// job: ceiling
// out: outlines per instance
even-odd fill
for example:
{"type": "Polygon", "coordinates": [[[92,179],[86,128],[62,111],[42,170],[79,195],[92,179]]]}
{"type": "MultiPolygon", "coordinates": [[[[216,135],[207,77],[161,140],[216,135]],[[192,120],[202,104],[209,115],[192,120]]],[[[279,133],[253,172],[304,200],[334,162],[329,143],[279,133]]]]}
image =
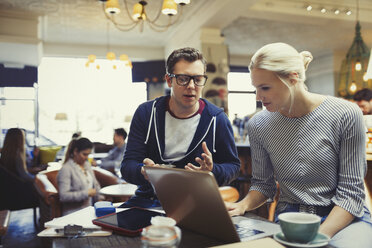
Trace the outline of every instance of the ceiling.
{"type": "MultiPolygon", "coordinates": [[[[207,27],[220,29],[231,55],[238,56],[248,56],[264,44],[278,41],[287,42],[300,50],[307,49],[317,56],[337,50],[345,50],[349,48],[353,39],[356,20],[356,0],[224,0],[191,0],[191,4],[184,7],[180,21],[165,32],[161,33],[155,32],[145,25],[142,33],[136,28],[129,32],[121,32],[111,27],[109,31],[110,45],[131,46],[164,47],[171,40],[187,40],[198,32],[200,28],[207,27]],[[342,12],[347,9],[353,10],[349,17],[343,13],[336,15],[329,11],[323,15],[319,10],[322,6],[330,10],[339,8],[342,12]],[[304,8],[307,3],[313,4],[313,10],[309,12],[304,8]]],[[[95,0],[0,0],[0,11],[7,11],[25,12],[41,16],[41,38],[44,43],[83,44],[107,46],[107,21],[102,10],[102,2],[95,0]]],[[[362,28],[362,36],[367,46],[372,47],[372,0],[359,0],[359,18],[362,28]]],[[[154,16],[157,9],[161,7],[161,0],[149,0],[146,10],[149,16],[154,16]]],[[[128,18],[121,12],[117,20],[121,22],[128,22],[128,18]]],[[[129,6],[133,6],[136,0],[128,0],[129,6]]],[[[119,0],[122,6],[124,0],[119,0]]]]}

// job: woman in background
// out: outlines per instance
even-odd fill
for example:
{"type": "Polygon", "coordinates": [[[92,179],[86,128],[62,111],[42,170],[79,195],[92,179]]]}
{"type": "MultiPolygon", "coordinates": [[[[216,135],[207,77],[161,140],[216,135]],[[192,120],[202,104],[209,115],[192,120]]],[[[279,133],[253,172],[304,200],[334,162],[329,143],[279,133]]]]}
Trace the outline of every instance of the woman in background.
{"type": "Polygon", "coordinates": [[[10,128],[6,134],[1,152],[0,165],[5,168],[10,172],[26,181],[34,182],[35,176],[31,174],[27,171],[26,160],[25,135],[24,130],[17,128],[10,128]]]}
{"type": "Polygon", "coordinates": [[[100,186],[87,159],[92,150],[93,146],[92,142],[86,138],[81,137],[77,139],[72,139],[68,146],[63,165],[57,176],[57,179],[59,190],[60,201],[62,202],[62,215],[66,215],[91,205],[98,199],[98,194],[100,186]]]}
{"type": "Polygon", "coordinates": [[[298,53],[293,47],[283,43],[273,43],[265,46],[258,50],[252,58],[250,65],[251,78],[257,92],[257,100],[262,102],[266,109],[253,116],[248,123],[248,130],[252,156],[252,185],[246,197],[238,203],[226,204],[231,215],[239,215],[259,207],[275,195],[277,181],[280,188],[280,195],[275,214],[276,222],[279,214],[285,212],[308,212],[322,216],[322,223],[318,231],[332,238],[330,244],[336,247],[370,247],[372,243],[372,226],[370,213],[365,204],[365,195],[363,182],[366,170],[365,134],[362,113],[356,104],[337,98],[308,92],[304,83],[305,79],[305,71],[312,58],[311,53],[307,52],[298,53]]]}

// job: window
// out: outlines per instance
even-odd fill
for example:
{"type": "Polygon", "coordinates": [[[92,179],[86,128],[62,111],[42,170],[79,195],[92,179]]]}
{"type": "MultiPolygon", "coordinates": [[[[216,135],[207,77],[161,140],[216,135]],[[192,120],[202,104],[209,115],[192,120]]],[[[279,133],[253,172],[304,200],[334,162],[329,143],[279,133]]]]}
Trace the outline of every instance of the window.
{"type": "Polygon", "coordinates": [[[100,70],[93,67],[85,67],[86,59],[74,58],[49,58],[42,58],[38,73],[39,89],[39,132],[54,141],[58,144],[65,145],[69,142],[73,133],[77,131],[81,131],[83,136],[95,142],[112,143],[113,129],[123,126],[128,132],[131,119],[137,106],[146,100],[146,83],[132,83],[131,70],[128,68],[121,68],[113,69],[111,61],[97,59],[96,61],[100,66],[100,70]]]}
{"type": "Polygon", "coordinates": [[[246,116],[252,114],[256,111],[256,95],[251,93],[255,91],[255,89],[251,83],[250,73],[246,73],[230,72],[228,75],[228,100],[229,118],[232,122],[235,117],[235,114],[242,119],[246,116]]]}

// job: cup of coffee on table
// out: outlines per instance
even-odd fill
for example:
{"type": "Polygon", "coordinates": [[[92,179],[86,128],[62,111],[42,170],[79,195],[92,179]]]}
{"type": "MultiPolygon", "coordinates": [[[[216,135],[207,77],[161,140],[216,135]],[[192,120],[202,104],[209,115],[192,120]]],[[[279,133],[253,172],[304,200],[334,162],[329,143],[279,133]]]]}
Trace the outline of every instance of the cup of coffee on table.
{"type": "Polygon", "coordinates": [[[299,212],[286,212],[288,213],[283,213],[278,216],[279,221],[281,229],[285,237],[289,242],[302,243],[307,243],[313,240],[316,236],[321,222],[321,218],[314,214],[299,212]]]}

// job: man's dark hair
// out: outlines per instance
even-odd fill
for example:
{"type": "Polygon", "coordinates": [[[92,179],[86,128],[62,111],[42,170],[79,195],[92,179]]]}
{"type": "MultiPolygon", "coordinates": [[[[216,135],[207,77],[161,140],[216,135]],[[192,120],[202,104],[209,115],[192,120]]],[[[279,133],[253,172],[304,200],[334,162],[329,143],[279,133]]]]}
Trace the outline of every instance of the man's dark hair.
{"type": "Polygon", "coordinates": [[[369,102],[372,98],[372,90],[368,89],[369,88],[365,88],[363,89],[362,89],[356,92],[353,98],[353,100],[357,101],[361,101],[364,100],[369,102]]]}
{"type": "Polygon", "coordinates": [[[204,65],[204,72],[206,69],[206,62],[202,54],[199,50],[189,47],[185,47],[187,48],[183,48],[175,50],[168,57],[166,65],[167,73],[173,73],[175,64],[181,60],[184,60],[188,62],[194,62],[198,60],[201,60],[204,65]]]}
{"type": "Polygon", "coordinates": [[[124,139],[125,140],[127,136],[127,133],[124,128],[118,128],[113,131],[118,135],[123,137],[124,139]]]}

